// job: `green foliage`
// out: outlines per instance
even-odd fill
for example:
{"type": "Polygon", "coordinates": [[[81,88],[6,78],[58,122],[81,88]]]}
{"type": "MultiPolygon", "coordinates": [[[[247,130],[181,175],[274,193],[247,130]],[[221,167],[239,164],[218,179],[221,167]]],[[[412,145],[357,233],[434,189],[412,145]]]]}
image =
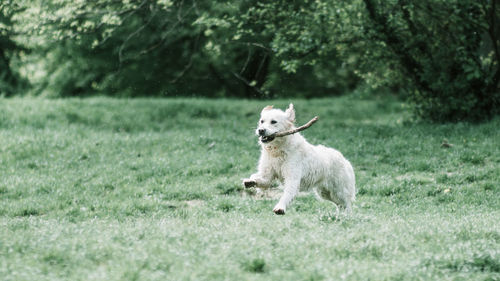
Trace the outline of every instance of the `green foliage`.
{"type": "MultiPolygon", "coordinates": [[[[279,96],[321,96],[344,93],[353,89],[360,80],[350,69],[345,68],[332,52],[329,57],[331,61],[310,64],[302,68],[295,68],[292,75],[282,70],[283,63],[275,59],[275,46],[271,45],[272,34],[260,34],[257,38],[244,35],[252,28],[239,21],[238,16],[253,6],[257,5],[257,1],[216,2],[196,1],[118,1],[102,0],[89,3],[82,1],[50,1],[28,0],[19,3],[26,10],[15,16],[16,41],[32,50],[31,54],[23,58],[22,71],[33,85],[32,94],[51,97],[60,96],[80,96],[100,94],[123,96],[160,96],[199,95],[212,97],[237,96],[249,98],[279,96]]],[[[261,23],[253,23],[254,28],[261,23]]]]}
{"type": "Polygon", "coordinates": [[[434,121],[478,121],[491,118],[499,113],[500,97],[499,85],[500,77],[500,5],[495,1],[426,0],[415,3],[404,0],[381,1],[377,0],[336,1],[330,0],[270,1],[228,1],[169,0],[147,1],[136,0],[58,1],[24,0],[0,5],[0,54],[2,91],[10,95],[14,93],[20,74],[32,83],[32,94],[50,97],[104,95],[133,97],[142,96],[188,96],[260,98],[297,96],[304,97],[330,96],[356,91],[388,91],[405,94],[409,99],[417,116],[434,121]]]}
{"type": "MultiPolygon", "coordinates": [[[[273,60],[271,50],[266,46],[271,37],[262,35],[260,42],[244,41],[238,31],[240,26],[234,16],[253,4],[245,1],[231,3],[199,1],[118,1],[102,0],[89,3],[85,1],[41,1],[34,0],[23,2],[25,11],[16,16],[17,41],[32,49],[32,54],[24,59],[23,69],[33,85],[32,94],[50,97],[65,96],[82,96],[100,94],[119,96],[163,96],[198,95],[211,97],[236,96],[249,98],[291,95],[313,96],[344,92],[347,83],[330,82],[343,80],[343,72],[323,66],[322,70],[305,69],[292,76],[285,74],[273,60]],[[327,81],[324,77],[338,74],[340,78],[327,81]]],[[[352,80],[348,87],[355,86],[352,80]]]]}
{"type": "Polygon", "coordinates": [[[488,119],[499,113],[500,97],[499,85],[500,79],[500,39],[498,35],[500,8],[495,1],[453,1],[431,0],[414,3],[406,1],[305,1],[276,1],[259,4],[249,9],[239,20],[250,28],[240,33],[250,36],[257,34],[272,34],[271,48],[285,71],[294,73],[303,65],[319,66],[321,62],[340,65],[336,69],[350,75],[343,80],[358,86],[355,74],[360,77],[372,87],[388,86],[393,89],[404,90],[414,104],[417,115],[426,119],[437,121],[480,120],[488,119]],[[254,22],[259,23],[256,28],[254,22]]]}
{"type": "MultiPolygon", "coordinates": [[[[340,43],[345,36],[341,30],[347,26],[346,32],[355,32],[349,24],[341,21],[332,26],[332,15],[341,9],[344,17],[360,16],[355,14],[356,5],[339,2],[332,5],[318,1],[270,1],[265,2],[258,2],[240,11],[240,15],[235,16],[238,28],[234,32],[239,41],[246,42],[264,42],[263,46],[273,54],[273,66],[282,69],[286,74],[276,73],[285,77],[286,81],[299,78],[300,83],[294,84],[286,90],[300,87],[300,91],[307,92],[304,96],[317,96],[339,94],[345,91],[349,91],[359,85],[360,81],[356,65],[359,55],[356,51],[357,47],[353,46],[347,59],[342,56],[346,49],[340,44],[333,43],[335,37],[340,43]]],[[[356,42],[350,37],[351,42],[345,42],[344,46],[356,42]]],[[[278,83],[279,87],[287,87],[285,83],[278,83]]],[[[274,77],[269,78],[274,81],[274,77]]]]}
{"type": "Polygon", "coordinates": [[[170,96],[178,94],[179,89],[188,94],[200,93],[206,95],[211,93],[199,91],[203,87],[216,86],[212,81],[197,74],[183,76],[193,65],[200,65],[199,71],[204,72],[208,66],[202,63],[204,56],[200,51],[203,44],[202,31],[192,24],[203,6],[197,6],[196,2],[184,3],[165,1],[115,1],[103,0],[89,3],[85,1],[70,1],[52,2],[48,5],[42,1],[33,1],[25,12],[19,16],[18,21],[30,23],[19,26],[20,32],[26,36],[19,38],[27,45],[38,50],[36,59],[33,63],[48,77],[33,82],[35,87],[35,93],[47,96],[74,96],[91,95],[101,92],[117,96],[170,96]],[[40,37],[39,41],[32,41],[34,37],[40,37]]]}

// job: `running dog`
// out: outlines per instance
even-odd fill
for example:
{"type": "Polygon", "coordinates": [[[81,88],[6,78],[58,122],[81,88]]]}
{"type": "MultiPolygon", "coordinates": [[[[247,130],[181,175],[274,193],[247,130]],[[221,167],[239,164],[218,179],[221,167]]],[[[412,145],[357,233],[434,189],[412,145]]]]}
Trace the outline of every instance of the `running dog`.
{"type": "Polygon", "coordinates": [[[349,161],[337,150],[320,145],[312,145],[299,133],[292,134],[282,137],[275,137],[276,133],[294,129],[295,115],[293,103],[284,111],[268,106],[263,109],[255,132],[258,137],[261,148],[261,153],[258,165],[258,171],[242,181],[245,187],[269,188],[275,179],[279,180],[284,190],[283,194],[273,210],[275,214],[284,215],[287,207],[299,192],[314,189],[318,197],[330,201],[350,213],[352,208],[352,204],[355,199],[355,177],[353,169],[349,161]]]}

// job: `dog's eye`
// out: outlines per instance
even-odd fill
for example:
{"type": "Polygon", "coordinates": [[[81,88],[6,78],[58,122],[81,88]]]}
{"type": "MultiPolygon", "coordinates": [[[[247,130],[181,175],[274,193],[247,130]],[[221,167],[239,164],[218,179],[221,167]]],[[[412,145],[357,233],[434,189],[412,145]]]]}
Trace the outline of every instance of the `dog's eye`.
{"type": "Polygon", "coordinates": [[[264,124],[264,120],[260,120],[261,125],[263,122],[264,124]]]}
{"type": "Polygon", "coordinates": [[[271,123],[272,124],[276,124],[278,122],[276,120],[272,120],[271,123]]]}

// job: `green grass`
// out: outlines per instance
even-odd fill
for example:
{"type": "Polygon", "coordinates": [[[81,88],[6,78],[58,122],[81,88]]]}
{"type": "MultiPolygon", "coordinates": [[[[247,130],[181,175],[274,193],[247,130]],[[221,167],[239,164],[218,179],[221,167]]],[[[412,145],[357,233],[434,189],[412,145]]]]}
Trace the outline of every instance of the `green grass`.
{"type": "Polygon", "coordinates": [[[303,133],[309,141],[338,148],[352,163],[357,177],[358,197],[352,215],[337,217],[332,205],[305,193],[295,200],[284,217],[272,214],[275,199],[258,198],[241,189],[241,179],[255,172],[259,151],[253,131],[261,108],[269,103],[284,108],[289,100],[276,100],[271,102],[191,99],[153,99],[121,100],[104,98],[57,100],[22,99],[0,99],[0,280],[359,280],[500,280],[500,119],[481,124],[452,124],[440,125],[410,122],[407,107],[399,101],[386,98],[355,99],[350,97],[328,99],[294,100],[299,124],[303,124],[316,114],[321,120],[303,133]],[[440,146],[444,140],[453,145],[450,149],[440,146]]]}

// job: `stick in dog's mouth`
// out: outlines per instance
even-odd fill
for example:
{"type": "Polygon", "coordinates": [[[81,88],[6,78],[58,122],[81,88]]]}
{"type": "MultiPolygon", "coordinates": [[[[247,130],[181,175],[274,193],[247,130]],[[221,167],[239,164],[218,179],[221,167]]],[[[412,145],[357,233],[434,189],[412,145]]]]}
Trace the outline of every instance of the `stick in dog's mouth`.
{"type": "MultiPolygon", "coordinates": [[[[315,116],[315,117],[305,124],[294,129],[288,130],[289,131],[278,132],[274,134],[265,137],[265,138],[269,140],[265,141],[266,142],[272,141],[275,137],[281,137],[297,133],[298,132],[302,131],[308,128],[313,124],[319,119],[318,116],[315,116]]],[[[264,142],[264,136],[260,139],[264,142]]]]}

